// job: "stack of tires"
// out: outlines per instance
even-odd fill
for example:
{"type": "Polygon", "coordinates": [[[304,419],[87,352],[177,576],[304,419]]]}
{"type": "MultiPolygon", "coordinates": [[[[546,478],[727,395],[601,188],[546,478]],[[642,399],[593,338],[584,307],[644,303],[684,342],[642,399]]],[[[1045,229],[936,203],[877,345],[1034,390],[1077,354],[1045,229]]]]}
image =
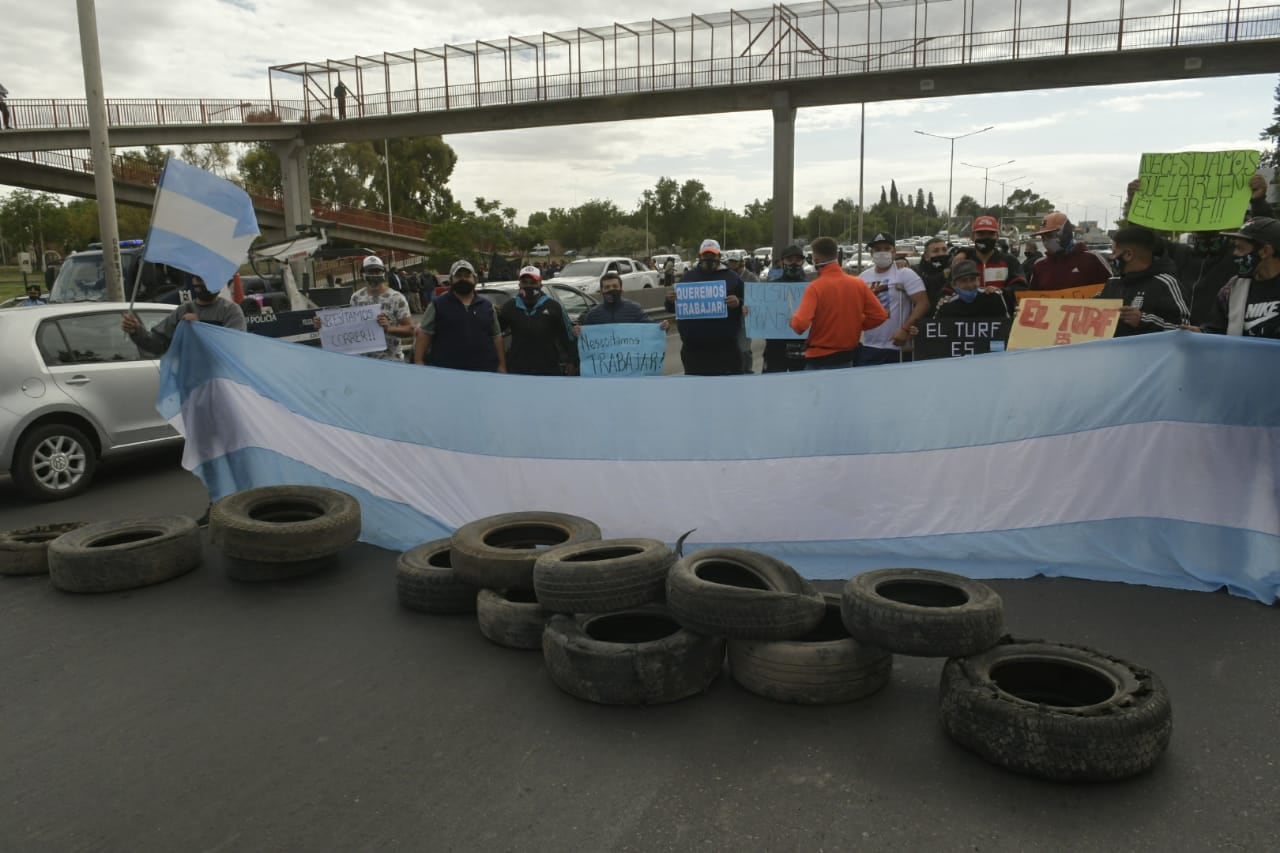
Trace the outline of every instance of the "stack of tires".
{"type": "Polygon", "coordinates": [[[209,518],[210,540],[224,554],[227,574],[233,581],[266,582],[285,580],[311,574],[334,565],[339,554],[358,540],[362,522],[359,502],[349,494],[329,488],[303,485],[281,485],[247,489],[222,498],[213,505],[209,518]]]}

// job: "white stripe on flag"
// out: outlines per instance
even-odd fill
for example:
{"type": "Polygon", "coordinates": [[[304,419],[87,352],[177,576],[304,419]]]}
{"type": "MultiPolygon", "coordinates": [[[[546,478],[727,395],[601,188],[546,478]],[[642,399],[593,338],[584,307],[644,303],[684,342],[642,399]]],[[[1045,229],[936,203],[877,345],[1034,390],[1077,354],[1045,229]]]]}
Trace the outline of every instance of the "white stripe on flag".
{"type": "Polygon", "coordinates": [[[161,187],[157,192],[155,207],[155,226],[198,245],[236,265],[243,263],[256,234],[246,234],[238,237],[234,236],[238,224],[235,218],[193,199],[161,187]]]}

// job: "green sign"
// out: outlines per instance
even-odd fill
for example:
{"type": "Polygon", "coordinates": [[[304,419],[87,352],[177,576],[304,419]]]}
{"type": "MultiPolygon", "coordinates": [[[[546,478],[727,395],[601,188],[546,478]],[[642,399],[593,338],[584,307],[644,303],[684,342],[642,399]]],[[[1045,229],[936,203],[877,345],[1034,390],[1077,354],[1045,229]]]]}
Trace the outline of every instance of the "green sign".
{"type": "Polygon", "coordinates": [[[1180,232],[1229,230],[1237,228],[1243,223],[1251,195],[1249,181],[1258,168],[1259,152],[1248,150],[1214,152],[1151,153],[1142,155],[1139,174],[1140,187],[1133,197],[1128,217],[1130,222],[1157,230],[1180,232]]]}

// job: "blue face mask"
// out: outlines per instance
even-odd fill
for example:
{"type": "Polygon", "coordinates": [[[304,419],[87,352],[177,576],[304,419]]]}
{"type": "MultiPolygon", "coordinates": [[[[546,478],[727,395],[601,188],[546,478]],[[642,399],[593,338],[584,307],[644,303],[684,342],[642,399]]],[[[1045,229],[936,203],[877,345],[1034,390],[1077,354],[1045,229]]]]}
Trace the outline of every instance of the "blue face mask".
{"type": "Polygon", "coordinates": [[[966,290],[957,288],[954,292],[955,292],[962,302],[973,303],[976,299],[978,293],[977,289],[966,290]]]}

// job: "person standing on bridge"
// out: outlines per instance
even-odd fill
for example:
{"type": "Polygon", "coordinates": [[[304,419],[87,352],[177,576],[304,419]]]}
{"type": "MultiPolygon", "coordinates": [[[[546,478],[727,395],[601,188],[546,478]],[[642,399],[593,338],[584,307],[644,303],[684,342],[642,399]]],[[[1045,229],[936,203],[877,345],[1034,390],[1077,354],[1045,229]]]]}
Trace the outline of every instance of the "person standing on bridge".
{"type": "Polygon", "coordinates": [[[346,118],[346,99],[349,93],[349,89],[345,85],[339,76],[338,83],[334,90],[334,95],[337,99],[338,107],[338,116],[340,120],[346,118]]]}
{"type": "Polygon", "coordinates": [[[0,83],[0,116],[3,120],[3,125],[4,129],[13,129],[9,108],[6,101],[8,93],[7,89],[0,83]]]}

